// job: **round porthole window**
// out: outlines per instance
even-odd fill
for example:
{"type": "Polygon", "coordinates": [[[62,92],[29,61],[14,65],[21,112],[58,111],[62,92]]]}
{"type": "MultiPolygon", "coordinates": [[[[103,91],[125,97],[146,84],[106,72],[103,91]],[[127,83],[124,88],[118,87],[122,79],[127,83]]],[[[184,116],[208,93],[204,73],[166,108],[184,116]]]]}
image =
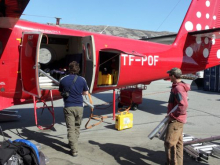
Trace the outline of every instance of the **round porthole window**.
{"type": "Polygon", "coordinates": [[[51,62],[54,58],[54,53],[51,48],[45,47],[41,47],[39,53],[39,63],[43,64],[47,64],[51,62]]]}

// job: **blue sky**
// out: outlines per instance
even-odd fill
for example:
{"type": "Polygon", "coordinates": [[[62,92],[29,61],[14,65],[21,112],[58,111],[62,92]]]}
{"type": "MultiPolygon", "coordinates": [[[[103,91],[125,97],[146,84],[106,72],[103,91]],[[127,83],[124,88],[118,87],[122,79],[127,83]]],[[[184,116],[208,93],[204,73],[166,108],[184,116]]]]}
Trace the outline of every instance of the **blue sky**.
{"type": "Polygon", "coordinates": [[[20,16],[22,17],[20,18],[32,21],[42,23],[55,23],[55,18],[52,17],[58,17],[62,18],[60,22],[62,24],[68,24],[91,25],[103,25],[116,26],[134,29],[148,30],[155,31],[165,31],[178,32],[185,15],[190,4],[191,0],[30,0],[29,4],[23,13],[27,15],[20,16]]]}

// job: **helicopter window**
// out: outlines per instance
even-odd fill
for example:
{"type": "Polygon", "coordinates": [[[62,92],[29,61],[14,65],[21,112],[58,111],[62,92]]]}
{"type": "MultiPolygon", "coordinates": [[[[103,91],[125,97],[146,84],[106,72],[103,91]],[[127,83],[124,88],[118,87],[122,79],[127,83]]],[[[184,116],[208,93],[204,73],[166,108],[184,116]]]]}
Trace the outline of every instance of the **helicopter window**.
{"type": "Polygon", "coordinates": [[[50,50],[46,48],[40,48],[39,55],[39,62],[43,64],[48,64],[52,59],[52,54],[50,50]]]}
{"type": "Polygon", "coordinates": [[[91,60],[92,59],[92,55],[90,43],[87,43],[86,54],[87,52],[87,58],[91,60]]]}
{"type": "Polygon", "coordinates": [[[84,44],[82,44],[83,52],[84,56],[85,55],[86,49],[84,44]]]}

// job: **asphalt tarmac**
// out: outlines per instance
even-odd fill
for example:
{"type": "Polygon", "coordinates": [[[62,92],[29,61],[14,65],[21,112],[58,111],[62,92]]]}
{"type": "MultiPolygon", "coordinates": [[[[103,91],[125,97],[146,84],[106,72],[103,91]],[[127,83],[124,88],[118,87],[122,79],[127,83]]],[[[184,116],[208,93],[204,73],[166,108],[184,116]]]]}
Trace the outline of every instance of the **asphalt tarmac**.
{"type": "MultiPolygon", "coordinates": [[[[163,142],[157,138],[151,140],[147,138],[149,134],[159,123],[165,117],[167,104],[171,86],[171,82],[162,80],[158,80],[149,84],[147,90],[143,90],[143,102],[139,106],[137,111],[130,111],[133,115],[134,124],[132,128],[120,131],[115,130],[115,122],[112,113],[112,91],[99,93],[92,96],[95,107],[94,114],[97,115],[109,116],[100,124],[90,129],[85,129],[85,125],[90,115],[90,111],[89,107],[85,107],[79,142],[79,153],[78,157],[73,157],[69,155],[68,141],[66,134],[67,134],[64,117],[62,109],[63,105],[63,100],[58,100],[54,102],[56,123],[53,129],[43,131],[38,129],[35,124],[33,104],[14,106],[7,109],[12,110],[17,110],[21,117],[19,121],[9,122],[1,122],[0,124],[3,130],[5,137],[12,140],[19,139],[26,139],[40,146],[41,150],[46,156],[50,165],[109,165],[136,165],[156,165],[164,164],[166,160],[163,142]]],[[[220,105],[220,93],[194,89],[189,92],[189,106],[187,111],[188,115],[187,122],[184,127],[184,133],[191,135],[197,138],[206,138],[220,135],[220,113],[219,109],[220,105]]],[[[209,155],[209,160],[197,162],[191,158],[186,154],[184,154],[184,165],[190,165],[205,164],[216,165],[220,165],[220,158],[209,155]]],[[[42,116],[39,116],[39,121],[42,125],[46,125],[52,123],[52,118],[49,113],[45,111],[42,116]]],[[[220,146],[220,141],[216,141],[212,142],[220,146]]],[[[191,84],[191,80],[183,80],[186,82],[191,84]]],[[[98,122],[93,120],[91,124],[98,122]]],[[[2,140],[1,135],[0,140],[2,140]]]]}

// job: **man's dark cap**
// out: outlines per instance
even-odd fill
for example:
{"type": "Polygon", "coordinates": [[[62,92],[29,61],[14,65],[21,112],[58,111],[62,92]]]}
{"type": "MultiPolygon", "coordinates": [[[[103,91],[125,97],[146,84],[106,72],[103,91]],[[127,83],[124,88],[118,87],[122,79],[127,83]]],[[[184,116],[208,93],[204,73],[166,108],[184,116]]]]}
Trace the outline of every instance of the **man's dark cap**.
{"type": "Polygon", "coordinates": [[[181,77],[182,73],[182,71],[178,68],[172,68],[171,70],[167,71],[168,74],[173,75],[176,77],[181,77]]]}

